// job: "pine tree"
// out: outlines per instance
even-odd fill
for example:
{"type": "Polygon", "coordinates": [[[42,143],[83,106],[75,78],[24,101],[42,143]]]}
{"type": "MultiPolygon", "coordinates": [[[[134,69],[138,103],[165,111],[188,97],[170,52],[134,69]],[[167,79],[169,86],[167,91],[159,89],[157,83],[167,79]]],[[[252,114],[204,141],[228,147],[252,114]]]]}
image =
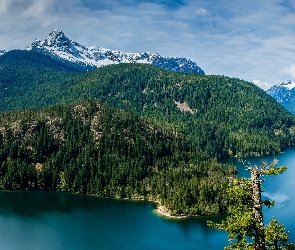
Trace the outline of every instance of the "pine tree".
{"type": "Polygon", "coordinates": [[[261,165],[250,165],[242,162],[246,168],[251,174],[251,178],[233,179],[228,187],[227,192],[231,205],[229,209],[230,216],[229,216],[219,224],[208,221],[208,225],[221,231],[226,231],[228,234],[230,245],[224,249],[253,249],[257,250],[274,249],[293,249],[294,245],[291,243],[287,244],[288,238],[288,234],[282,224],[278,224],[274,218],[269,225],[265,226],[263,220],[262,206],[266,206],[269,207],[274,205],[274,201],[266,200],[262,201],[261,196],[262,189],[261,184],[264,181],[260,179],[263,175],[275,175],[280,174],[287,170],[286,166],[275,168],[275,165],[279,162],[275,158],[274,161],[269,164],[263,160],[261,165]]]}

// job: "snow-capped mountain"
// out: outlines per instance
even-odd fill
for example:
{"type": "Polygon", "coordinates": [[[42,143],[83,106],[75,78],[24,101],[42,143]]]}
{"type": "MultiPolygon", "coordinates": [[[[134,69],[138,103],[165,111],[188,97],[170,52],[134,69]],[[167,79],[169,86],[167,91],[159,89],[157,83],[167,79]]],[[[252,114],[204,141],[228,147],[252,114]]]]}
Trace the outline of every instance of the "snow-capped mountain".
{"type": "Polygon", "coordinates": [[[294,98],[295,91],[294,86],[295,88],[295,82],[288,80],[289,81],[282,82],[275,85],[266,91],[268,94],[275,98],[278,102],[282,104],[287,102],[291,100],[290,99],[294,98]]]}
{"type": "Polygon", "coordinates": [[[203,70],[194,62],[185,58],[163,57],[156,53],[142,52],[144,53],[123,53],[117,50],[113,50],[97,47],[99,46],[87,47],[69,39],[61,30],[57,29],[49,34],[45,41],[36,40],[25,50],[30,50],[47,55],[66,64],[73,66],[82,71],[111,64],[126,63],[148,63],[163,68],[178,72],[184,72],[205,74],[203,70]]]}
{"type": "Polygon", "coordinates": [[[267,93],[273,97],[288,110],[292,112],[291,113],[295,114],[295,82],[288,80],[289,81],[282,82],[275,85],[266,91],[267,93]]]}

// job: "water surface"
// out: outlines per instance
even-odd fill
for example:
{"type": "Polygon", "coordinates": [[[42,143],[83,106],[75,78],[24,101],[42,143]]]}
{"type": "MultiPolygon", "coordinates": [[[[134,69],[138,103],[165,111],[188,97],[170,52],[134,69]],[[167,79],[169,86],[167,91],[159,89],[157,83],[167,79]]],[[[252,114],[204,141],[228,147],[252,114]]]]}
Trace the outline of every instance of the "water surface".
{"type": "MultiPolygon", "coordinates": [[[[182,220],[168,220],[157,216],[154,212],[155,204],[149,202],[106,199],[83,195],[78,195],[67,193],[36,191],[21,191],[19,192],[0,192],[0,249],[116,249],[221,249],[219,242],[226,244],[226,235],[206,226],[207,217],[182,220]]],[[[220,221],[220,217],[216,216],[210,219],[220,221]]]]}
{"type": "MultiPolygon", "coordinates": [[[[270,208],[266,208],[263,210],[264,214],[264,222],[267,223],[271,221],[272,217],[276,217],[279,222],[284,224],[287,230],[290,231],[289,240],[295,243],[295,148],[285,149],[284,153],[274,156],[260,157],[256,157],[246,158],[245,160],[251,164],[261,164],[261,161],[264,160],[270,163],[276,157],[279,161],[278,166],[287,166],[288,170],[281,174],[272,177],[270,176],[264,176],[265,181],[262,183],[263,189],[262,198],[265,199],[275,200],[275,206],[270,208]]],[[[245,170],[244,166],[235,159],[231,159],[227,162],[231,162],[236,165],[241,172],[238,174],[239,176],[250,177],[249,171],[245,170]]]]}
{"type": "MultiPolygon", "coordinates": [[[[226,233],[207,227],[206,223],[208,219],[220,222],[224,216],[203,217],[177,220],[167,219],[160,217],[153,212],[157,204],[143,201],[133,201],[99,198],[91,196],[57,192],[33,191],[25,191],[13,192],[1,191],[0,196],[0,250],[29,249],[34,250],[95,249],[199,249],[211,250],[221,249],[228,244],[226,233]]],[[[295,149],[289,149],[277,156],[280,165],[286,165],[290,168],[281,175],[273,177],[267,177],[263,185],[265,190],[262,196],[276,200],[275,207],[263,210],[266,223],[274,216],[283,223],[290,232],[290,240],[295,241],[295,149]]],[[[248,172],[234,159],[230,160],[240,168],[240,176],[249,176],[248,172]]],[[[247,159],[253,163],[261,163],[261,157],[247,159]]],[[[263,158],[271,162],[274,156],[263,158]]]]}

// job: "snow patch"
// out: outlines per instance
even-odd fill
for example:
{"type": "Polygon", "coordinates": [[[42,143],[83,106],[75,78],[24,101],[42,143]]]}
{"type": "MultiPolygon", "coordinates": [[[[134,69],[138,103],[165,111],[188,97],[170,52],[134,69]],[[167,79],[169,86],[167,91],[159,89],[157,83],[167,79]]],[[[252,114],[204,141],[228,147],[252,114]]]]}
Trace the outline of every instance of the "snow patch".
{"type": "Polygon", "coordinates": [[[145,52],[141,53],[123,53],[117,50],[112,50],[96,46],[86,47],[70,39],[59,29],[55,29],[43,42],[37,39],[25,50],[31,50],[51,56],[52,58],[70,62],[85,68],[90,67],[92,68],[99,67],[111,64],[126,63],[137,63],[152,64],[159,67],[178,72],[187,72],[204,74],[203,70],[190,60],[185,58],[165,58],[156,53],[145,52]]]}
{"type": "Polygon", "coordinates": [[[286,88],[290,90],[294,88],[295,86],[295,82],[292,82],[289,80],[278,84],[278,86],[281,86],[286,88]]]}
{"type": "Polygon", "coordinates": [[[6,53],[6,51],[4,50],[0,50],[0,56],[6,53]]]}

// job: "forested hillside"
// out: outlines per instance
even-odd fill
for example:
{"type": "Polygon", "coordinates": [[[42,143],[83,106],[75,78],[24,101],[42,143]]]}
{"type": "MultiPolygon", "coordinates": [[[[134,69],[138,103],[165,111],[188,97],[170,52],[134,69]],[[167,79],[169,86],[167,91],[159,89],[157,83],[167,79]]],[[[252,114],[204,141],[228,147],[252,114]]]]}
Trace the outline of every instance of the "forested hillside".
{"type": "Polygon", "coordinates": [[[44,83],[51,83],[51,87],[55,83],[67,78],[67,77],[71,77],[77,74],[74,68],[66,66],[54,60],[47,56],[31,51],[14,50],[3,54],[0,58],[0,111],[38,107],[42,107],[42,105],[39,101],[43,92],[42,88],[44,83]]]}
{"type": "Polygon", "coordinates": [[[12,74],[6,74],[7,70],[2,65],[1,82],[6,82],[5,89],[3,83],[0,91],[1,103],[1,110],[5,110],[43,107],[59,103],[69,103],[87,98],[101,101],[115,107],[133,111],[152,122],[175,132],[184,134],[189,140],[193,147],[200,149],[209,157],[225,158],[231,156],[239,156],[260,155],[278,153],[284,147],[294,145],[295,118],[262,90],[253,84],[242,80],[221,76],[176,73],[151,66],[142,64],[125,64],[108,66],[85,73],[81,73],[53,70],[47,72],[42,69],[33,71],[26,70],[26,64],[13,69],[12,74]]]}
{"type": "Polygon", "coordinates": [[[172,214],[194,214],[194,215],[223,213],[227,211],[227,198],[224,191],[228,183],[228,177],[234,173],[234,169],[229,166],[219,164],[216,160],[205,157],[202,152],[192,147],[183,135],[149,122],[134,113],[111,108],[96,101],[81,101],[71,105],[58,105],[46,109],[4,112],[0,113],[0,188],[6,190],[30,189],[57,190],[92,194],[105,197],[135,198],[155,200],[159,201],[169,209],[172,214]]]}
{"type": "Polygon", "coordinates": [[[9,190],[32,189],[59,190],[93,194],[106,197],[141,198],[159,201],[173,214],[192,214],[196,215],[223,213],[227,211],[228,200],[224,192],[234,168],[218,163],[218,159],[234,156],[262,155],[276,153],[285,147],[295,145],[295,118],[272,98],[254,84],[238,79],[220,76],[177,73],[144,64],[125,64],[106,66],[83,74],[58,64],[45,56],[23,51],[12,51],[0,57],[0,96],[1,100],[0,127],[0,188],[9,190]]]}

